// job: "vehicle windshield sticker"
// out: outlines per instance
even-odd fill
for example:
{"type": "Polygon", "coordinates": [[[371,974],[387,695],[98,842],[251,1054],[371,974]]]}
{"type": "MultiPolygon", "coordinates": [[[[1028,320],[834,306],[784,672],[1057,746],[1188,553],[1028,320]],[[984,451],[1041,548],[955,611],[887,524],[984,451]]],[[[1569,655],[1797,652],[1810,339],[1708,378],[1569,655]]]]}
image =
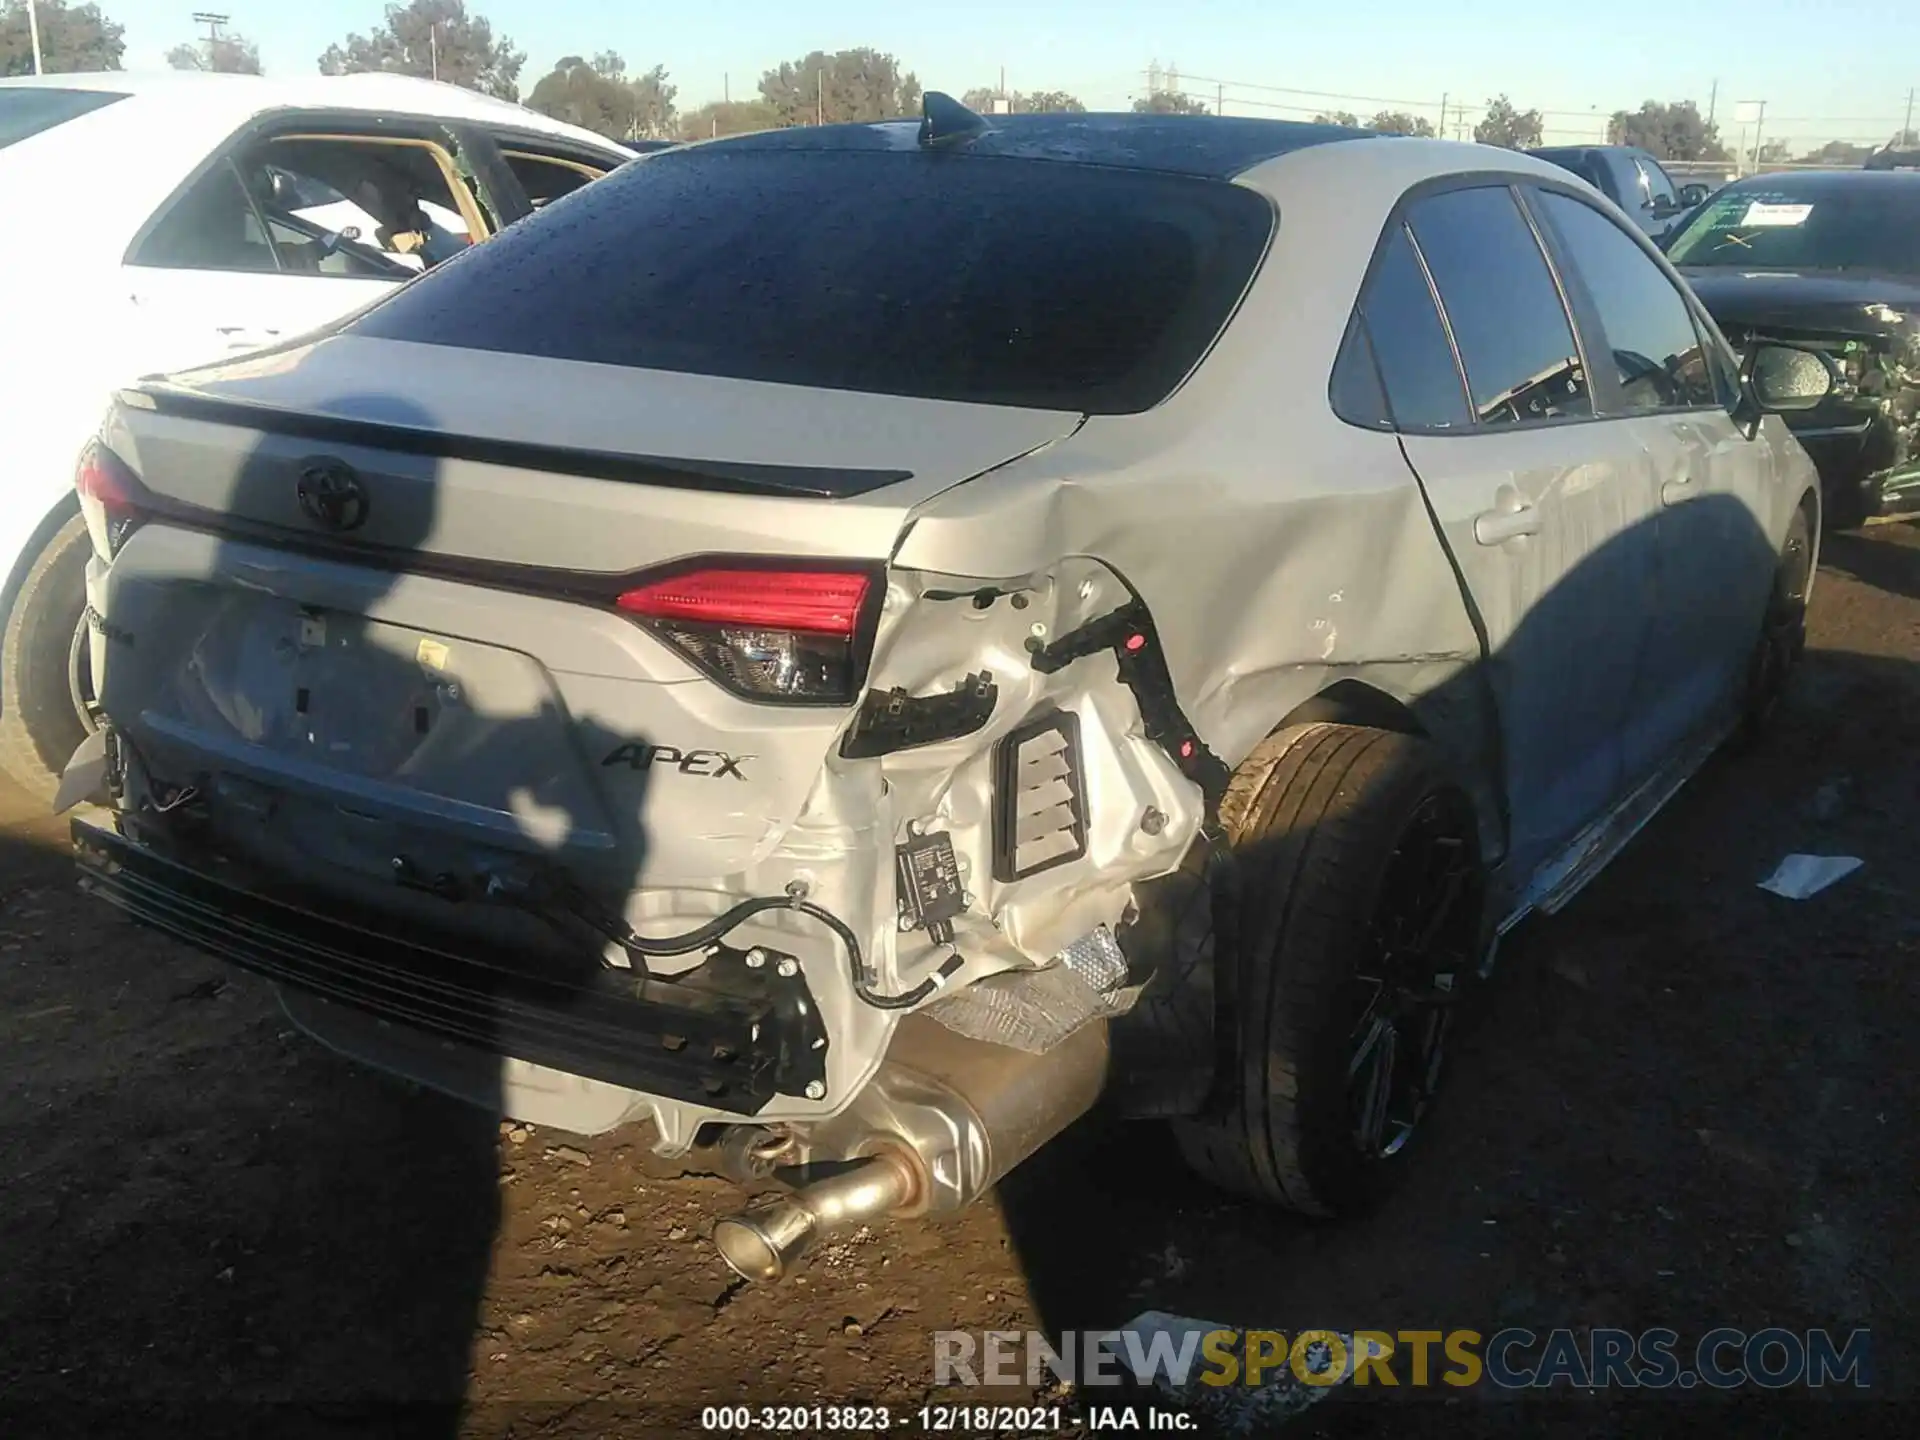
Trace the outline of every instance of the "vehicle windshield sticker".
{"type": "Polygon", "coordinates": [[[1758,227],[1790,227],[1804,224],[1815,208],[1809,203],[1774,203],[1763,201],[1755,201],[1748,207],[1742,222],[1745,226],[1758,227]]]}

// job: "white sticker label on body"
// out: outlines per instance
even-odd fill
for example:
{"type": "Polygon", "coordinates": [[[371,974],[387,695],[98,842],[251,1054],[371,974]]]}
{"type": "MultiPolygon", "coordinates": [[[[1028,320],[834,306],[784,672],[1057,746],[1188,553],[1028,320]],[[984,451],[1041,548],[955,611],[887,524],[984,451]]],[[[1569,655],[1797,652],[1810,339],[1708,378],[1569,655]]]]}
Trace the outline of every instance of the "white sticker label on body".
{"type": "Polygon", "coordinates": [[[1790,203],[1775,203],[1756,201],[1749,205],[1742,222],[1745,226],[1760,227],[1784,227],[1797,226],[1805,223],[1814,208],[1812,204],[1790,203]]]}

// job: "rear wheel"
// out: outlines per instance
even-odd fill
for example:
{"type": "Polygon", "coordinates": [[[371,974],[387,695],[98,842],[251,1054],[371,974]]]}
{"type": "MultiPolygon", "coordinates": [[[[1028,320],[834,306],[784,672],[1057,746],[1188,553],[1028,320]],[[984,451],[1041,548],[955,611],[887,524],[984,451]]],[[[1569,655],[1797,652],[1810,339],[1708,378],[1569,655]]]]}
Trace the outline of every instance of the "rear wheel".
{"type": "Polygon", "coordinates": [[[1238,1059],[1223,1114],[1175,1123],[1182,1150],[1197,1170],[1226,1189],[1309,1214],[1327,1216],[1364,1211],[1383,1199],[1399,1179],[1436,1091],[1457,1001],[1472,973],[1481,934],[1483,887],[1474,808],[1429,744],[1412,736],[1355,726],[1320,724],[1286,730],[1258,748],[1230,787],[1221,812],[1242,870],[1239,953],[1229,959],[1238,1059]]]}
{"type": "Polygon", "coordinates": [[[1805,650],[1808,597],[1813,567],[1812,520],[1805,506],[1795,509],[1777,564],[1762,631],[1749,666],[1748,686],[1741,722],[1735,737],[1736,748],[1754,740],[1777,709],[1789,679],[1805,650]]]}
{"type": "Polygon", "coordinates": [[[59,528],[29,568],[0,629],[0,768],[36,798],[51,800],[67,761],[94,727],[89,634],[85,621],[85,566],[91,549],[83,520],[75,515],[59,528]]]}

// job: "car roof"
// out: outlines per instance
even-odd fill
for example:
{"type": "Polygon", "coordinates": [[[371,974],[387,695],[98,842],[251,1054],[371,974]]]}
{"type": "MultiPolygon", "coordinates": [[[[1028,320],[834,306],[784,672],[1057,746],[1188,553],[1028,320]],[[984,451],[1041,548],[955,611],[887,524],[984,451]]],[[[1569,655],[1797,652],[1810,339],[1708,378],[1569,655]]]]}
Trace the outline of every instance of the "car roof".
{"type": "MultiPolygon", "coordinates": [[[[957,146],[968,155],[1056,161],[1227,179],[1266,161],[1303,148],[1339,141],[1389,139],[1371,131],[1340,126],[1240,117],[1089,113],[986,116],[988,129],[957,146]]],[[[851,152],[917,149],[920,121],[899,121],[795,127],[699,142],[702,150],[851,152]]]]}
{"type": "MultiPolygon", "coordinates": [[[[547,117],[523,106],[443,82],[412,76],[375,72],[341,75],[258,76],[176,71],[140,72],[115,71],[0,78],[0,88],[42,88],[52,90],[84,90],[122,95],[138,101],[143,126],[152,122],[150,107],[162,107],[208,119],[229,119],[236,126],[250,117],[282,108],[319,108],[376,114],[417,114],[509,126],[542,132],[628,154],[627,148],[587,130],[547,117]]],[[[124,109],[117,104],[97,116],[124,109]]]]}

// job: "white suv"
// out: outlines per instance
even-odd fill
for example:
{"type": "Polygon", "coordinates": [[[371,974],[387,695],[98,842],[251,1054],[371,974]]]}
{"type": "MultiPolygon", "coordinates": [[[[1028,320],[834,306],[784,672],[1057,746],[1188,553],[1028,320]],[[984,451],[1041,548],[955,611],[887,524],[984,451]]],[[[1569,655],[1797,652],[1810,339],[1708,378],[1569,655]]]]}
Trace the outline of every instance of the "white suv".
{"type": "Polygon", "coordinates": [[[275,343],[341,317],[456,251],[632,158],[632,152],[582,129],[449,85],[389,74],[271,80],[259,77],[104,73],[0,81],[0,193],[34,200],[0,229],[0,437],[0,766],[34,793],[51,796],[54,778],[91,723],[83,584],[87,546],[72,487],[73,465],[118,384],[275,343]]]}

